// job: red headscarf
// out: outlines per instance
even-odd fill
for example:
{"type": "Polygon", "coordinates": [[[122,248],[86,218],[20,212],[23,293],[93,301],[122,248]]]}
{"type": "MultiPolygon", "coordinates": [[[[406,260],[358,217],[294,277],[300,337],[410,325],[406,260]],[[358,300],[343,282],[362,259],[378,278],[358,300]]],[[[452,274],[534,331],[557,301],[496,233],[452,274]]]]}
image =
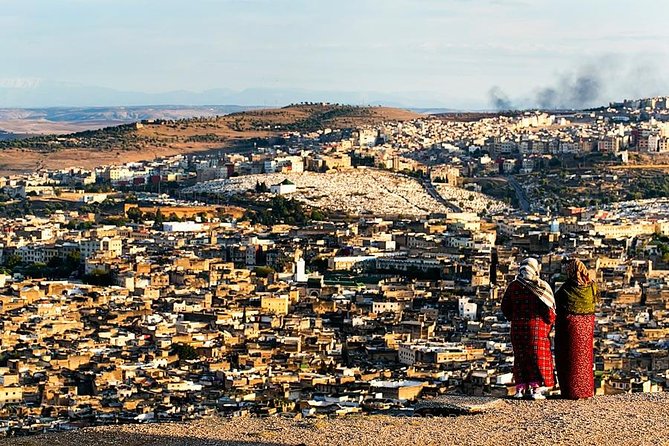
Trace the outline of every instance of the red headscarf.
{"type": "Polygon", "coordinates": [[[566,271],[568,278],[576,282],[580,286],[585,286],[591,283],[589,272],[587,268],[580,260],[576,259],[572,259],[568,261],[566,267],[566,271]]]}

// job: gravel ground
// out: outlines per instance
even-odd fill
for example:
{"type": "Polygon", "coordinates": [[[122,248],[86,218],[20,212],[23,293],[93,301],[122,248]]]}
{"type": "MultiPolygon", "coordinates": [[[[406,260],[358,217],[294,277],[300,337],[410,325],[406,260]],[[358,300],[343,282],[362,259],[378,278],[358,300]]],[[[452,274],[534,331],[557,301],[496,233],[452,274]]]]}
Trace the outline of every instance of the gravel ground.
{"type": "Polygon", "coordinates": [[[607,396],[585,401],[548,400],[544,401],[517,401],[505,400],[500,406],[480,415],[440,418],[399,418],[383,416],[364,416],[348,418],[305,420],[293,420],[278,418],[207,419],[189,423],[113,426],[83,429],[74,432],[15,439],[0,439],[0,445],[43,446],[79,445],[84,446],[105,446],[109,445],[146,446],[243,446],[257,445],[263,446],[292,445],[326,446],[345,445],[415,445],[476,445],[480,446],[507,445],[669,445],[669,393],[659,394],[607,396]]]}

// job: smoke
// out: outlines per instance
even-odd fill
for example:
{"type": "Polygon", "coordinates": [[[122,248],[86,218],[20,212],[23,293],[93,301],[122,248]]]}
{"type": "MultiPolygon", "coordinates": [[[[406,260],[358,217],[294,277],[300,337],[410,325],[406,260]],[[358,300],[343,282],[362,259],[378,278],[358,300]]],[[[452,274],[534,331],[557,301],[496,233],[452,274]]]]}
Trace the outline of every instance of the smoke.
{"type": "Polygon", "coordinates": [[[557,85],[540,88],[535,95],[533,102],[541,108],[553,109],[560,108],[581,108],[593,105],[602,97],[603,74],[600,68],[595,66],[583,66],[578,73],[570,73],[560,76],[556,84],[557,85]]]}
{"type": "Polygon", "coordinates": [[[508,96],[497,86],[493,86],[488,92],[489,101],[495,110],[512,110],[513,106],[508,96]]]}
{"type": "Polygon", "coordinates": [[[568,71],[560,73],[551,81],[539,84],[536,88],[528,90],[524,96],[510,97],[498,86],[492,87],[488,93],[490,107],[499,110],[508,110],[514,107],[519,108],[564,109],[581,109],[589,107],[605,105],[609,102],[632,98],[640,98],[667,94],[668,75],[659,68],[655,59],[643,57],[622,57],[615,55],[609,55],[594,58],[568,71]]]}
{"type": "Polygon", "coordinates": [[[601,67],[591,65],[580,67],[579,72],[562,74],[557,79],[554,84],[536,89],[533,97],[512,101],[508,95],[497,86],[492,87],[488,93],[489,101],[494,110],[511,110],[515,102],[527,107],[538,107],[544,109],[584,108],[590,106],[597,105],[602,98],[604,74],[601,67]]]}
{"type": "Polygon", "coordinates": [[[634,63],[625,69],[619,70],[612,74],[612,78],[622,85],[618,94],[618,99],[625,98],[638,98],[665,95],[668,93],[667,85],[669,85],[669,79],[667,75],[667,71],[660,67],[657,60],[649,57],[639,57],[634,60],[634,63]]]}

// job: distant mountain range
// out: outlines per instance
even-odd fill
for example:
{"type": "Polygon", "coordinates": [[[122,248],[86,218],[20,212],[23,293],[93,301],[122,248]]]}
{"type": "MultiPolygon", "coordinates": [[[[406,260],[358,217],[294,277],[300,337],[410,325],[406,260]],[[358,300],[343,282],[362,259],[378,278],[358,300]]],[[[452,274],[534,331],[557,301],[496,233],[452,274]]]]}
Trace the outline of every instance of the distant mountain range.
{"type": "MultiPolygon", "coordinates": [[[[359,105],[381,105],[404,108],[411,107],[445,107],[451,105],[441,103],[434,98],[434,93],[421,91],[394,93],[354,91],[333,91],[292,88],[251,88],[238,91],[226,88],[211,89],[200,92],[182,90],[157,93],[122,91],[110,88],[58,82],[36,80],[29,82],[0,84],[0,108],[88,107],[95,106],[133,106],[182,104],[192,106],[202,106],[212,104],[233,104],[244,106],[278,107],[301,102],[326,102],[359,105]]],[[[456,107],[467,106],[461,101],[454,101],[456,107]]]]}
{"type": "Polygon", "coordinates": [[[31,80],[23,82],[0,82],[0,131],[4,131],[0,138],[5,140],[33,134],[57,134],[70,133],[148,119],[179,119],[220,115],[258,108],[274,108],[302,102],[324,102],[357,105],[379,105],[410,109],[422,113],[440,113],[452,110],[435,101],[433,93],[425,92],[386,93],[378,92],[325,91],[294,88],[290,89],[274,88],[251,88],[238,91],[226,88],[214,89],[197,92],[183,90],[157,93],[122,91],[110,88],[51,81],[31,80]],[[427,107],[419,109],[422,104],[427,107]]]}
{"type": "Polygon", "coordinates": [[[189,106],[176,106],[160,105],[158,106],[100,107],[58,107],[36,108],[0,108],[0,140],[12,139],[22,136],[34,134],[65,133],[71,133],[144,120],[159,119],[184,119],[196,117],[210,117],[250,110],[258,107],[227,105],[189,106]]]}
{"type": "MultiPolygon", "coordinates": [[[[84,107],[0,108],[0,140],[9,140],[29,135],[46,134],[60,134],[71,133],[144,120],[159,119],[184,119],[196,117],[209,117],[218,116],[261,108],[275,108],[266,106],[212,105],[150,105],[146,106],[120,106],[84,107]]],[[[447,112],[451,110],[438,108],[422,109],[415,108],[411,110],[423,114],[433,114],[447,112]]]]}
{"type": "Polygon", "coordinates": [[[258,107],[226,105],[188,106],[174,105],[136,106],[88,107],[58,107],[36,108],[0,108],[0,121],[27,120],[43,120],[55,122],[67,122],[71,123],[91,121],[96,122],[132,122],[150,119],[178,119],[189,118],[198,116],[207,117],[232,113],[253,109],[258,107]]]}

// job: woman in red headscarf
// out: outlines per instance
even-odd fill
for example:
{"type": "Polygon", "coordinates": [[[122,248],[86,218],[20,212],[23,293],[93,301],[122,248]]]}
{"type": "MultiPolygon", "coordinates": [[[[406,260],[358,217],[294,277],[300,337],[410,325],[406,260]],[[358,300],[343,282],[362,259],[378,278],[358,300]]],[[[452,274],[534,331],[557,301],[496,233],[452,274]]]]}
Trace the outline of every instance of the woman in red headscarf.
{"type": "Polygon", "coordinates": [[[596,284],[590,279],[588,270],[582,262],[576,259],[571,259],[566,264],[567,280],[555,294],[556,302],[556,322],[555,347],[556,369],[562,396],[569,399],[582,399],[594,396],[594,384],[593,365],[594,359],[593,346],[595,315],[594,317],[597,292],[596,284]]]}

